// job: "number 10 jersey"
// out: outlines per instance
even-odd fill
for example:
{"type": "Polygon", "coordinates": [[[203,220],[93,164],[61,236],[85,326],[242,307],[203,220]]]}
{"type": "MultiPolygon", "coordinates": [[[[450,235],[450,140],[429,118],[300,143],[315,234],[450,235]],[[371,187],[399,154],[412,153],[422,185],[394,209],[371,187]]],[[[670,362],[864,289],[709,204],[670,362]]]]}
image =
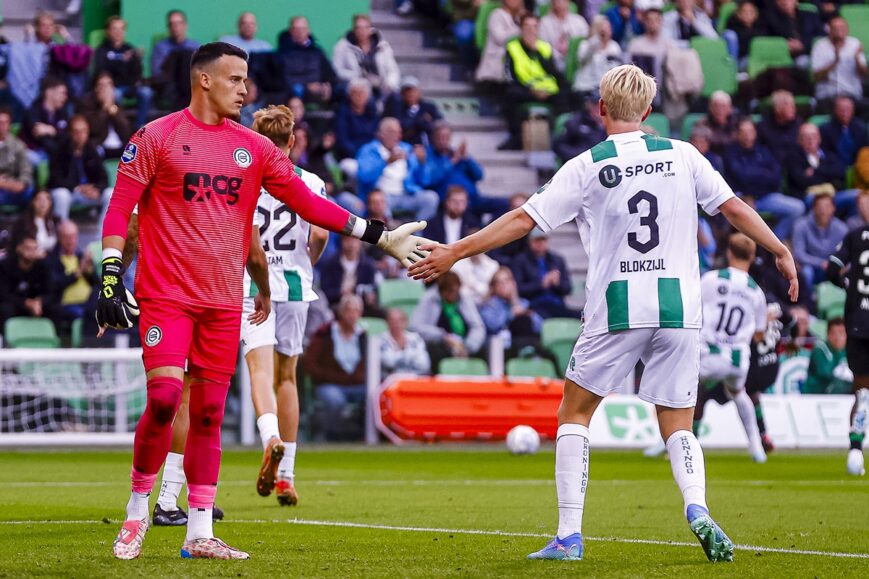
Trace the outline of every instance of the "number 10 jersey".
{"type": "Polygon", "coordinates": [[[691,144],[636,132],[616,134],[566,163],[523,207],[542,230],[548,231],[574,219],[590,261],[586,284],[585,333],[589,336],[635,328],[701,328],[701,308],[698,249],[698,202],[708,214],[716,214],[720,205],[735,195],[711,165],[691,144]]]}
{"type": "MultiPolygon", "coordinates": [[[[258,200],[254,217],[254,226],[259,228],[261,241],[268,261],[270,293],[272,301],[280,302],[289,301],[315,301],[317,296],[313,289],[313,270],[308,251],[308,241],[311,225],[302,219],[285,204],[272,196],[263,189],[258,200]]],[[[322,197],[326,197],[325,184],[319,177],[298,167],[293,168],[310,190],[322,197]]],[[[245,268],[244,279],[244,296],[249,297],[256,296],[258,289],[245,268]]]]}

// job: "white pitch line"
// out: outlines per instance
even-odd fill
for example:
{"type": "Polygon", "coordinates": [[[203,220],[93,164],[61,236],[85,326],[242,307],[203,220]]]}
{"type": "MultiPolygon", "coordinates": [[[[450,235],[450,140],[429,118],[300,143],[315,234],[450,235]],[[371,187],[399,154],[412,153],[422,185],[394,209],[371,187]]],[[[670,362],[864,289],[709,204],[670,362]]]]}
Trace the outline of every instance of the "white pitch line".
{"type": "MultiPolygon", "coordinates": [[[[391,531],[494,536],[530,538],[552,538],[550,534],[502,531],[498,530],[457,529],[371,524],[340,521],[328,521],[297,519],[254,519],[252,520],[224,520],[220,524],[279,524],[286,523],[300,525],[352,528],[391,531]]],[[[796,555],[861,559],[869,559],[869,553],[853,553],[781,548],[736,544],[736,550],[796,555]]],[[[593,542],[604,542],[679,547],[696,547],[696,543],[676,541],[668,541],[614,537],[592,537],[584,536],[585,540],[593,542]]],[[[71,525],[106,524],[106,520],[28,520],[24,521],[0,521],[0,525],[71,525]]],[[[117,523],[121,521],[108,520],[108,523],[117,523]]]]}

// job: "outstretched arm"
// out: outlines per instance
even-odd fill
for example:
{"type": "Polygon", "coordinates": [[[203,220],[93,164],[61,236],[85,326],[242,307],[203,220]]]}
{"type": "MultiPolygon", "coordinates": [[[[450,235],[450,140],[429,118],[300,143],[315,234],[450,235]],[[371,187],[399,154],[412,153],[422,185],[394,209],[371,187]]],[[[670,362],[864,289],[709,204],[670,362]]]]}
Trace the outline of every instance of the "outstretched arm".
{"type": "Polygon", "coordinates": [[[776,259],[776,266],[783,276],[788,280],[790,285],[788,294],[792,302],[796,302],[799,294],[799,286],[796,267],[792,255],[786,246],[780,241],[756,212],[739,198],[733,197],[722,204],[719,209],[733,226],[773,254],[776,259]]]}
{"type": "Polygon", "coordinates": [[[431,251],[430,255],[423,260],[409,267],[408,274],[415,279],[421,279],[427,283],[436,279],[451,268],[454,263],[461,259],[489,251],[507,244],[528,234],[535,226],[535,222],[523,208],[517,208],[505,214],[481,230],[452,244],[446,245],[435,244],[423,245],[419,249],[431,251]]]}

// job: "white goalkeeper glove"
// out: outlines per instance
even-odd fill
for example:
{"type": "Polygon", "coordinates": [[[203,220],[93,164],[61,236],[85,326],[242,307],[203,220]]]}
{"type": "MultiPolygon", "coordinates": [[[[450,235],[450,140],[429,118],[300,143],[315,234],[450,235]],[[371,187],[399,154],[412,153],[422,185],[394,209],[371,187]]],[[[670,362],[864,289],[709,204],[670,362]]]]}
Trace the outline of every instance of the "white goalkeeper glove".
{"type": "Polygon", "coordinates": [[[392,231],[384,230],[377,241],[376,245],[388,254],[398,260],[405,268],[429,256],[429,251],[419,249],[419,246],[434,243],[430,240],[412,234],[424,229],[428,224],[424,221],[418,221],[405,224],[392,231]]]}

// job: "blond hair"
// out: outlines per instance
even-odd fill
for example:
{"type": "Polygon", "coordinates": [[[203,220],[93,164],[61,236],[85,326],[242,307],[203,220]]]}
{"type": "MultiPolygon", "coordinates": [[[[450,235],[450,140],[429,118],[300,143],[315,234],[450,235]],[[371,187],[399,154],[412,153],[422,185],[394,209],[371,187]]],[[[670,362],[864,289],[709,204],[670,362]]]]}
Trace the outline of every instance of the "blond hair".
{"type": "Polygon", "coordinates": [[[251,128],[258,133],[268,137],[277,147],[286,147],[290,138],[293,134],[294,122],[294,116],[291,110],[285,105],[271,105],[254,112],[254,120],[251,128]]]}
{"type": "Polygon", "coordinates": [[[728,240],[728,248],[732,256],[738,260],[750,262],[754,260],[756,252],[756,243],[746,235],[741,233],[733,233],[728,240]]]}
{"type": "Polygon", "coordinates": [[[637,66],[626,64],[611,69],[604,75],[600,83],[600,95],[606,107],[606,113],[611,119],[629,122],[640,122],[650,106],[656,94],[657,89],[655,79],[645,73],[637,66]]]}

